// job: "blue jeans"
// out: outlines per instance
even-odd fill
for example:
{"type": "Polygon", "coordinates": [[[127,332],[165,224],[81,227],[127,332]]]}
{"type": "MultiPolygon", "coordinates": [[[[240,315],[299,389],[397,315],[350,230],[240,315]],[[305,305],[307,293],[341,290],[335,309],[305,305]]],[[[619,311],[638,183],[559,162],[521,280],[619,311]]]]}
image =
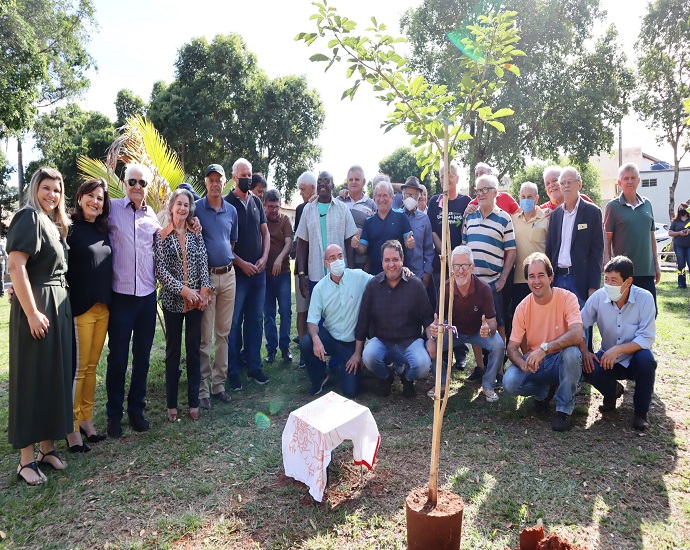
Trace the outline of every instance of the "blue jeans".
{"type": "MultiPolygon", "coordinates": [[[[347,373],[345,366],[355,350],[355,341],[347,342],[336,340],[324,327],[319,326],[319,337],[325,349],[326,354],[337,359],[340,366],[340,375],[341,389],[344,396],[350,398],[356,397],[360,390],[363,369],[359,368],[356,374],[347,373]]],[[[324,378],[326,371],[325,363],[319,360],[313,353],[313,341],[308,332],[300,341],[300,348],[312,386],[319,385],[324,378]]]]}
{"type": "MultiPolygon", "coordinates": [[[[591,373],[585,374],[585,379],[590,383],[605,397],[614,397],[616,390],[616,381],[626,379],[635,381],[635,389],[633,401],[635,413],[647,413],[650,407],[654,386],[657,363],[651,351],[647,349],[641,349],[634,353],[627,368],[617,362],[611,370],[604,370],[599,363],[594,362],[594,369],[591,373]]],[[[596,354],[599,359],[604,354],[603,350],[596,354]]]]}
{"type": "Polygon", "coordinates": [[[686,272],[686,265],[690,271],[690,247],[685,247],[679,246],[674,244],[674,250],[676,257],[677,263],[677,267],[679,272],[686,272]]]}
{"type": "Polygon", "coordinates": [[[132,341],[132,368],[127,411],[130,416],[143,414],[145,404],[146,388],[150,357],[156,324],[156,295],[155,291],[148,295],[141,297],[113,292],[108,329],[109,339],[109,352],[107,361],[106,384],[107,396],[106,411],[108,417],[119,421],[123,417],[126,374],[128,363],[130,340],[132,341]]]}
{"type": "Polygon", "coordinates": [[[364,366],[380,379],[384,379],[389,376],[388,363],[407,364],[408,367],[403,374],[408,381],[424,378],[429,372],[431,364],[431,358],[426,350],[424,340],[420,337],[406,347],[395,344],[387,346],[377,338],[372,338],[364,348],[362,356],[364,366]]]}
{"type": "Polygon", "coordinates": [[[553,281],[553,287],[561,288],[569,291],[573,293],[577,298],[580,309],[582,309],[588,297],[586,295],[584,298],[580,297],[577,291],[575,284],[575,279],[572,273],[565,275],[555,273],[553,281]]]}
{"type": "MultiPolygon", "coordinates": [[[[477,331],[476,333],[469,335],[458,334],[453,336],[453,347],[463,344],[477,345],[489,351],[488,364],[482,379],[482,387],[488,390],[493,390],[496,384],[496,376],[503,362],[505,347],[504,343],[498,332],[486,338],[481,337],[477,331]]],[[[443,377],[441,381],[445,382],[446,372],[446,365],[444,361],[443,377]]],[[[446,332],[444,332],[444,350],[447,349],[447,345],[446,332]]]]}
{"type": "Polygon", "coordinates": [[[261,346],[263,334],[263,326],[264,306],[266,287],[266,280],[265,271],[249,277],[240,270],[236,269],[236,285],[235,304],[231,329],[228,341],[228,376],[238,375],[238,336],[243,324],[244,343],[247,369],[250,373],[261,369],[261,346]],[[244,317],[243,323],[241,323],[242,314],[244,317]]]}
{"type": "Polygon", "coordinates": [[[570,346],[557,353],[549,354],[545,356],[535,373],[527,372],[512,364],[506,371],[503,378],[504,391],[512,395],[533,396],[538,400],[546,399],[551,385],[559,385],[555,395],[556,411],[563,412],[570,415],[574,408],[577,385],[582,372],[582,355],[577,346],[570,346]]]}
{"type": "Polygon", "coordinates": [[[266,277],[266,291],[264,309],[264,329],[266,340],[266,348],[269,353],[275,353],[278,348],[283,352],[289,349],[292,314],[291,303],[291,275],[289,272],[276,276],[266,277]],[[280,316],[280,337],[278,337],[276,318],[276,301],[278,305],[277,309],[280,316]]]}
{"type": "Polygon", "coordinates": [[[163,308],[163,312],[166,328],[166,354],[165,358],[166,394],[167,409],[176,409],[178,401],[179,379],[182,372],[180,366],[183,322],[185,326],[185,341],[188,394],[188,404],[190,408],[199,408],[199,390],[201,377],[200,364],[201,325],[203,316],[203,312],[197,309],[191,310],[184,313],[171,312],[163,308]]]}

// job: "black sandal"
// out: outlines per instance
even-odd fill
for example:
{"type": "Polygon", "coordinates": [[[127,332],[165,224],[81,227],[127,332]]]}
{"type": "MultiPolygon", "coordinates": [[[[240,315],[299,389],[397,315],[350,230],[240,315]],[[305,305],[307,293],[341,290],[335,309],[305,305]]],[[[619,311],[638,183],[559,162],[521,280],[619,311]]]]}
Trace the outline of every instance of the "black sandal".
{"type": "Polygon", "coordinates": [[[88,442],[93,444],[94,443],[98,443],[106,439],[107,438],[107,434],[100,434],[96,433],[89,435],[86,432],[82,427],[80,427],[80,431],[83,436],[85,436],[88,442]]]}
{"type": "Polygon", "coordinates": [[[32,486],[36,486],[45,483],[47,480],[46,476],[41,472],[37,465],[35,461],[29,463],[25,465],[22,465],[21,462],[19,464],[20,468],[17,472],[18,479],[23,480],[27,485],[32,486]],[[26,467],[34,471],[38,476],[38,480],[31,482],[26,479],[21,473],[26,467]]]}
{"type": "Polygon", "coordinates": [[[54,449],[46,453],[45,453],[39,449],[38,454],[38,458],[37,463],[40,465],[45,465],[49,466],[55,470],[60,470],[66,468],[66,463],[62,460],[54,449]],[[45,461],[45,458],[49,456],[55,457],[63,466],[63,468],[57,468],[50,462],[45,461]]]}

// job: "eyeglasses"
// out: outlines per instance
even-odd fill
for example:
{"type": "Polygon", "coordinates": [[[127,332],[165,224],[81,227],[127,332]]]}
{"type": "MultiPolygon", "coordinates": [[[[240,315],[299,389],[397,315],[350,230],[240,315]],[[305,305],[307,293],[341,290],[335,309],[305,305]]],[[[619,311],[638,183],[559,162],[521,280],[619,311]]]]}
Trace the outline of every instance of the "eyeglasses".
{"type": "Polygon", "coordinates": [[[452,264],[452,269],[455,271],[468,271],[471,267],[473,264],[468,263],[465,263],[461,264],[452,264]]]}
{"type": "Polygon", "coordinates": [[[267,210],[278,210],[280,209],[280,205],[266,205],[265,208],[267,210]]]}
{"type": "Polygon", "coordinates": [[[480,195],[484,195],[489,194],[487,193],[491,190],[497,189],[495,187],[491,186],[486,186],[488,187],[478,188],[475,191],[475,195],[479,196],[480,195]]]}
{"type": "Polygon", "coordinates": [[[330,185],[331,183],[331,179],[325,178],[320,178],[317,180],[317,184],[322,185],[330,185]]]}
{"type": "Polygon", "coordinates": [[[148,182],[145,180],[141,179],[141,180],[134,179],[130,179],[126,181],[130,187],[133,187],[138,184],[143,188],[147,186],[148,182]]]}

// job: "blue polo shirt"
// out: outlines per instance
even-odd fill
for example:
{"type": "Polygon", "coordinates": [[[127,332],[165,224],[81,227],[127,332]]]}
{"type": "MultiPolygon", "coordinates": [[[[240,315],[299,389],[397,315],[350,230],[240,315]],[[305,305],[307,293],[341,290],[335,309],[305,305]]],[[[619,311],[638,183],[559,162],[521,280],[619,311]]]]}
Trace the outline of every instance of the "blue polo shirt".
{"type": "Polygon", "coordinates": [[[382,262],[381,246],[388,240],[397,240],[401,243],[404,252],[406,250],[404,240],[411,231],[410,223],[406,215],[399,211],[391,210],[388,214],[385,219],[381,218],[378,212],[365,221],[360,240],[360,243],[368,246],[368,254],[370,261],[370,274],[375,275],[383,271],[382,262]]]}
{"type": "Polygon", "coordinates": [[[216,211],[208,202],[207,198],[205,197],[195,202],[196,207],[195,214],[202,226],[202,233],[208,256],[209,267],[224,267],[234,260],[234,256],[231,243],[238,240],[238,221],[236,208],[223,199],[220,210],[216,211]]]}

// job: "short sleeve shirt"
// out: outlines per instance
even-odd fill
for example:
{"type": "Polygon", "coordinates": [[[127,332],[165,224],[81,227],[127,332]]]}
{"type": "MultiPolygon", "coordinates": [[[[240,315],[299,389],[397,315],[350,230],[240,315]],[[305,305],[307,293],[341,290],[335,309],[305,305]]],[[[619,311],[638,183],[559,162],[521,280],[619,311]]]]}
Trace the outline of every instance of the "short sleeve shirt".
{"type": "MultiPolygon", "coordinates": [[[[672,222],[669,229],[672,231],[679,232],[685,229],[690,229],[690,219],[686,219],[685,221],[677,220],[672,222]]],[[[690,234],[686,236],[679,236],[673,237],[673,241],[674,245],[686,248],[690,246],[690,234]]]]}
{"type": "Polygon", "coordinates": [[[267,223],[264,209],[258,197],[248,193],[246,204],[231,191],[225,198],[236,210],[238,218],[238,239],[235,246],[234,253],[243,260],[253,264],[261,258],[263,251],[261,225],[267,223]]]}
{"type": "Polygon", "coordinates": [[[536,215],[530,220],[526,219],[524,212],[514,213],[512,217],[516,246],[516,256],[514,281],[516,284],[527,283],[522,265],[525,259],[531,254],[535,252],[545,253],[546,240],[548,232],[549,220],[544,211],[536,207],[536,215]]]}
{"type": "Polygon", "coordinates": [[[612,233],[613,255],[624,255],[631,259],[633,263],[635,276],[652,276],[656,273],[651,241],[655,226],[652,204],[646,197],[637,196],[637,205],[633,207],[627,203],[622,193],[616,198],[611,200],[606,207],[604,217],[604,228],[607,233],[612,233]]]}
{"type": "Polygon", "coordinates": [[[411,230],[410,222],[406,215],[399,211],[394,210],[390,210],[385,219],[382,219],[378,213],[366,220],[359,243],[367,245],[370,264],[370,273],[375,275],[383,271],[382,264],[381,246],[388,240],[397,240],[401,243],[404,252],[406,250],[404,240],[411,230]]]}
{"type": "Polygon", "coordinates": [[[463,233],[463,243],[468,245],[472,249],[475,266],[475,273],[480,279],[489,284],[494,282],[499,278],[503,268],[505,251],[516,249],[512,220],[509,214],[496,206],[488,216],[483,217],[480,209],[466,217],[463,233]]]}
{"type": "MultiPolygon", "coordinates": [[[[469,336],[475,334],[480,330],[482,323],[482,314],[488,319],[495,318],[496,314],[492,291],[490,286],[482,281],[476,275],[472,274],[471,281],[467,296],[463,296],[457,285],[454,285],[453,309],[453,324],[460,334],[469,336]]],[[[448,310],[450,287],[450,279],[446,283],[446,312],[448,310]]]]}
{"type": "Polygon", "coordinates": [[[238,233],[237,212],[234,206],[223,200],[218,211],[209,204],[206,196],[196,202],[195,216],[199,218],[202,229],[202,235],[208,257],[209,267],[221,267],[226,266],[235,259],[231,243],[238,241],[238,233]]]}
{"type": "MultiPolygon", "coordinates": [[[[267,276],[272,277],[272,268],[277,257],[285,246],[285,239],[293,237],[292,229],[289,218],[285,214],[280,214],[277,221],[266,220],[270,237],[270,246],[268,259],[266,268],[267,276]]],[[[280,274],[288,273],[290,268],[289,263],[290,259],[288,254],[286,254],[282,263],[280,274]]]]}
{"type": "MultiPolygon", "coordinates": [[[[456,198],[448,201],[448,217],[450,233],[451,250],[462,243],[462,224],[465,210],[470,201],[470,196],[459,194],[456,198]]],[[[427,214],[430,220],[432,230],[440,239],[442,236],[442,204],[439,204],[440,200],[443,195],[434,195],[428,202],[427,214]]],[[[440,272],[440,259],[437,253],[435,255],[433,265],[434,273],[440,272]]]]}

